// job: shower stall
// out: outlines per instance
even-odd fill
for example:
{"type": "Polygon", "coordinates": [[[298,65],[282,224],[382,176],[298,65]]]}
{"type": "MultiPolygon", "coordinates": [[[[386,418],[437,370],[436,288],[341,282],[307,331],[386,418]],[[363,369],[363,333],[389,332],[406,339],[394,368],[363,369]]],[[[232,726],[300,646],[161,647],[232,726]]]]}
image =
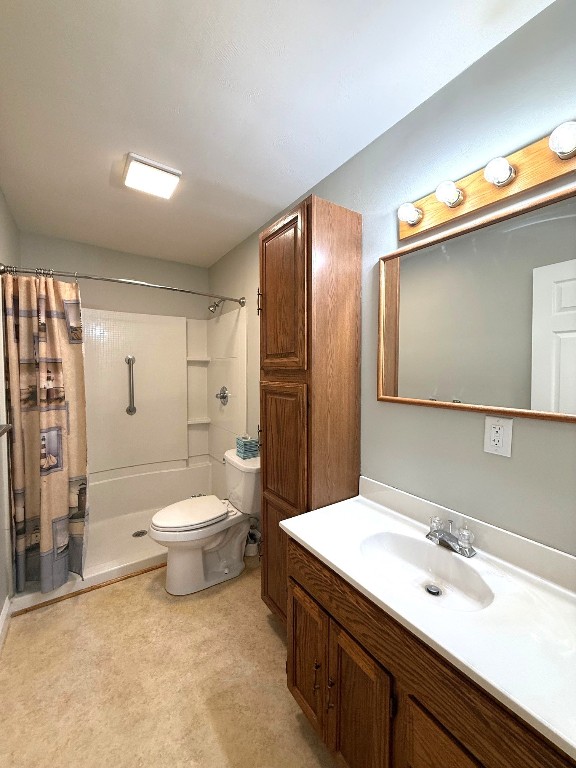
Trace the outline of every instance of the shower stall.
{"type": "Polygon", "coordinates": [[[89,480],[88,487],[89,516],[84,579],[72,574],[64,586],[46,595],[32,590],[17,594],[12,601],[15,611],[107,581],[161,565],[166,560],[166,550],[150,539],[146,532],[152,516],[158,509],[197,493],[214,493],[222,498],[225,494],[223,457],[226,450],[235,447],[235,438],[246,431],[246,322],[243,298],[238,309],[223,313],[221,307],[228,297],[216,297],[204,319],[145,314],[89,308],[82,309],[84,347],[89,480]],[[223,386],[228,390],[227,404],[217,395],[223,386]]]}

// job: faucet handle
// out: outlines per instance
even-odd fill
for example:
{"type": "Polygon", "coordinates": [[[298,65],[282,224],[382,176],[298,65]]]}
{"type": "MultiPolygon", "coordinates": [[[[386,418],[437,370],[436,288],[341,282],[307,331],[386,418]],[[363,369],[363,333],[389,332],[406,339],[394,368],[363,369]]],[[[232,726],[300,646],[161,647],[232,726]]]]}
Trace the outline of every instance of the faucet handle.
{"type": "Polygon", "coordinates": [[[438,516],[433,516],[435,517],[430,517],[430,532],[431,532],[444,529],[443,528],[443,519],[438,516]]]}
{"type": "Polygon", "coordinates": [[[458,535],[458,541],[461,546],[466,548],[470,547],[475,537],[471,530],[470,530],[465,523],[464,526],[459,530],[458,535]]]}

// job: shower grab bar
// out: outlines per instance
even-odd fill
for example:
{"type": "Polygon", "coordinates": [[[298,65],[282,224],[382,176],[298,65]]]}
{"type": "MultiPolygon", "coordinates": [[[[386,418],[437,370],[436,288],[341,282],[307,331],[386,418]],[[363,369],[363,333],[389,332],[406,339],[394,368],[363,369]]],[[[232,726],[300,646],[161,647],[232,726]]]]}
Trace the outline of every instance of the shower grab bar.
{"type": "Polygon", "coordinates": [[[1,424],[0,427],[0,437],[6,434],[12,429],[12,425],[10,424],[1,424]]]}
{"type": "Polygon", "coordinates": [[[135,361],[135,356],[129,355],[124,359],[128,366],[128,373],[129,395],[129,404],[125,411],[129,415],[134,415],[136,412],[136,408],[134,404],[134,375],[133,368],[135,361]]]}

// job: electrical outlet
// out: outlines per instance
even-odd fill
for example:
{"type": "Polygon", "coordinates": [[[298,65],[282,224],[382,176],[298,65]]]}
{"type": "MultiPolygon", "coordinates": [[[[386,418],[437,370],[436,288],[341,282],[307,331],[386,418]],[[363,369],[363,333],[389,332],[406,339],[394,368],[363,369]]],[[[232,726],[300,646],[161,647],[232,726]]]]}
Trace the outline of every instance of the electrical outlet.
{"type": "Polygon", "coordinates": [[[486,416],[485,421],[484,452],[509,457],[511,456],[512,434],[512,428],[513,420],[489,416],[486,416]]]}
{"type": "Polygon", "coordinates": [[[492,424],[490,428],[490,443],[492,447],[497,449],[501,449],[503,445],[504,429],[502,425],[492,424]]]}

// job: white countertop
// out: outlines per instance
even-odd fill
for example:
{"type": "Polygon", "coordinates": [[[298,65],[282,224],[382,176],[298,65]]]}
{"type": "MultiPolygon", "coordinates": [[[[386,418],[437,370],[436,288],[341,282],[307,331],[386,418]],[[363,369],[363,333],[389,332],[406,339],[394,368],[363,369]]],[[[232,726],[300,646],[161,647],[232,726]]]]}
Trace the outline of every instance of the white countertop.
{"type": "MultiPolygon", "coordinates": [[[[399,622],[572,757],[576,758],[576,587],[576,558],[477,521],[469,520],[469,528],[478,535],[474,545],[477,555],[464,561],[479,574],[495,595],[493,601],[481,610],[456,610],[419,590],[399,588],[400,571],[397,578],[386,578],[386,569],[361,552],[361,543],[375,533],[390,532],[424,541],[428,526],[417,520],[430,511],[430,503],[362,477],[360,496],[286,520],[280,524],[283,530],[399,622]],[[498,552],[505,551],[508,542],[512,561],[531,562],[530,572],[479,548],[483,540],[498,552]],[[375,502],[374,498],[385,498],[389,506],[375,502]],[[556,571],[558,575],[556,582],[549,580],[556,571]],[[398,507],[410,515],[397,512],[398,507]]],[[[461,558],[456,553],[446,552],[448,557],[461,558]]]]}

